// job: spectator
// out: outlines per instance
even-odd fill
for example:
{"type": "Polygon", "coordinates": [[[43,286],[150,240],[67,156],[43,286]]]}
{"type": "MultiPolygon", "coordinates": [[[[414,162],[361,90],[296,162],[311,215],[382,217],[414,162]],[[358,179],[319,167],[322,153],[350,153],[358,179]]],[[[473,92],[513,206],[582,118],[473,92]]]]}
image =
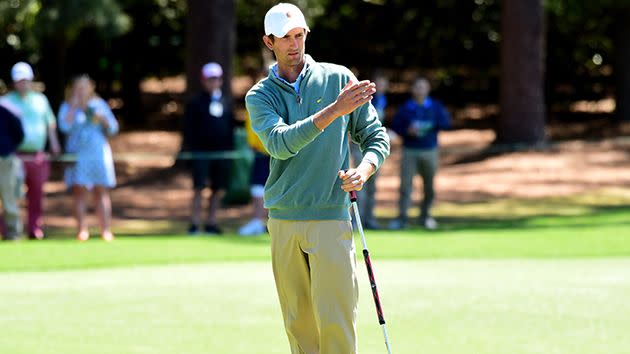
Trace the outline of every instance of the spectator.
{"type": "Polygon", "coordinates": [[[389,153],[389,139],[370,102],[375,91],[374,84],[368,81],[358,82],[350,70],[342,66],[317,62],[305,53],[305,43],[309,29],[302,13],[295,5],[279,3],[265,14],[263,43],[274,53],[277,62],[270,69],[269,76],[252,87],[246,97],[246,104],[254,130],[271,156],[270,174],[265,185],[264,200],[270,216],[268,226],[270,234],[273,272],[292,353],[340,353],[349,354],[357,352],[356,323],[358,293],[355,251],[350,220],[348,191],[361,189],[389,153]],[[349,133],[353,140],[359,142],[365,154],[357,168],[349,168],[349,133]]]}
{"type": "MultiPolygon", "coordinates": [[[[381,228],[374,216],[374,208],[376,203],[375,199],[376,189],[376,181],[380,171],[377,171],[365,184],[363,189],[357,192],[359,209],[362,222],[364,228],[376,230],[381,228]]],[[[371,102],[377,112],[380,122],[383,123],[385,118],[385,110],[387,106],[387,101],[386,94],[389,82],[385,76],[381,75],[377,75],[374,80],[376,87],[376,92],[371,102]]],[[[350,152],[355,165],[362,160],[363,155],[358,144],[352,143],[350,152]]]]}
{"type": "Polygon", "coordinates": [[[184,151],[189,151],[196,155],[191,162],[194,193],[192,200],[191,224],[188,230],[189,234],[196,234],[200,231],[202,202],[202,193],[209,180],[211,192],[204,232],[210,234],[221,234],[222,232],[217,223],[216,215],[228,184],[231,166],[231,160],[214,157],[209,158],[202,155],[225,152],[233,149],[233,137],[234,119],[232,108],[222,93],[223,75],[222,67],[218,64],[212,62],[203,66],[201,73],[203,91],[186,105],[183,132],[183,145],[184,151]]]}
{"type": "Polygon", "coordinates": [[[18,108],[25,137],[18,149],[18,155],[22,160],[25,173],[25,180],[27,188],[28,217],[27,230],[30,239],[44,239],[42,214],[43,210],[43,186],[49,177],[50,169],[50,164],[44,152],[48,140],[51,152],[54,156],[60,153],[60,148],[56,130],[56,119],[46,97],[41,93],[32,90],[33,71],[30,65],[24,62],[18,62],[12,67],[11,74],[15,90],[4,96],[9,103],[18,108]]]}
{"type": "Polygon", "coordinates": [[[423,182],[423,198],[420,210],[420,223],[427,229],[436,229],[439,225],[431,215],[431,208],[435,197],[434,188],[434,178],[439,164],[438,143],[438,131],[450,128],[450,115],[440,102],[430,97],[430,85],[428,80],[424,78],[418,78],[413,81],[411,89],[411,98],[400,107],[392,123],[392,129],[403,139],[403,155],[401,163],[400,182],[399,216],[390,223],[390,229],[400,229],[405,227],[407,223],[407,213],[410,206],[413,183],[413,177],[419,172],[423,182]]]}
{"type": "Polygon", "coordinates": [[[8,102],[0,99],[0,200],[2,204],[4,214],[4,218],[0,223],[4,240],[14,240],[19,238],[22,232],[22,224],[19,211],[18,200],[21,196],[21,191],[23,176],[22,163],[19,158],[15,155],[15,151],[24,138],[24,134],[21,123],[14,111],[8,102]]]}
{"type": "Polygon", "coordinates": [[[106,138],[117,133],[119,126],[110,108],[105,100],[96,95],[93,81],[85,74],[74,79],[66,101],[62,103],[58,114],[60,130],[67,135],[66,148],[67,153],[76,154],[76,159],[74,163],[65,169],[64,178],[67,187],[72,190],[75,215],[77,222],[77,233],[76,238],[80,241],[86,241],[90,238],[88,226],[86,222],[87,198],[88,192],[92,192],[101,229],[101,238],[106,241],[112,241],[114,236],[111,230],[111,201],[108,191],[116,185],[114,166],[111,149],[106,138]]]}
{"type": "Polygon", "coordinates": [[[253,236],[267,232],[266,225],[267,214],[264,206],[263,196],[264,194],[264,186],[269,175],[269,170],[270,158],[262,143],[251,127],[251,121],[247,113],[245,125],[247,133],[247,141],[254,151],[254,161],[251,176],[251,192],[253,211],[253,219],[239,229],[240,236],[253,236]]]}

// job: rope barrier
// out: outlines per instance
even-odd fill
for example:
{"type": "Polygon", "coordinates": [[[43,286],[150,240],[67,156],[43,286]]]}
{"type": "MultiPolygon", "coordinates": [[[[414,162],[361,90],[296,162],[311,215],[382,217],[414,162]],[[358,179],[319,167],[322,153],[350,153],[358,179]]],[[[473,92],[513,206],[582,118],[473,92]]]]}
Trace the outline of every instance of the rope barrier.
{"type": "MultiPolygon", "coordinates": [[[[253,152],[249,150],[236,150],[232,151],[202,152],[183,152],[176,154],[143,152],[115,153],[113,155],[114,161],[119,162],[130,162],[156,160],[164,159],[183,160],[199,160],[236,159],[253,159],[253,152]]],[[[55,156],[46,153],[45,157],[48,161],[55,162],[77,162],[77,154],[66,153],[55,156]]],[[[25,160],[34,160],[38,157],[27,155],[20,155],[25,160]]]]}
{"type": "MultiPolygon", "coordinates": [[[[142,152],[113,153],[113,157],[115,162],[127,162],[144,161],[166,159],[180,160],[221,159],[254,159],[254,152],[250,149],[239,149],[241,150],[205,152],[181,152],[177,154],[142,152]]],[[[578,142],[585,145],[597,145],[603,143],[600,141],[593,141],[572,140],[568,141],[560,141],[544,143],[536,145],[526,144],[491,144],[479,145],[472,147],[453,147],[443,146],[439,148],[444,152],[453,154],[474,153],[482,152],[489,153],[500,153],[549,149],[564,144],[574,142],[578,142]]],[[[65,153],[57,156],[46,154],[45,158],[52,162],[75,162],[77,158],[76,154],[65,153]]],[[[630,136],[623,136],[610,139],[606,141],[613,144],[626,145],[630,145],[630,136]]],[[[36,156],[22,155],[23,159],[28,160],[35,160],[36,156]]]]}

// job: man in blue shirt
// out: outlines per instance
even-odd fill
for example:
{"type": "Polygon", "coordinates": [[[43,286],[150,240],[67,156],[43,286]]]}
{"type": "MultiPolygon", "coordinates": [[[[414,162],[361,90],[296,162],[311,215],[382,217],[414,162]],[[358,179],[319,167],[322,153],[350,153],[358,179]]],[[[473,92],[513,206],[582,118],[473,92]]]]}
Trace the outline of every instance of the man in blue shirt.
{"type": "Polygon", "coordinates": [[[401,106],[392,123],[392,129],[403,139],[403,157],[401,162],[400,179],[401,177],[399,207],[399,217],[390,223],[390,229],[400,229],[405,227],[407,222],[407,212],[411,202],[413,176],[419,172],[423,181],[423,197],[420,213],[420,222],[426,229],[436,229],[438,225],[435,219],[431,216],[430,211],[435,195],[433,181],[439,164],[438,143],[438,131],[450,128],[450,115],[440,102],[429,97],[430,85],[426,78],[418,78],[413,81],[411,89],[411,98],[401,106]]]}

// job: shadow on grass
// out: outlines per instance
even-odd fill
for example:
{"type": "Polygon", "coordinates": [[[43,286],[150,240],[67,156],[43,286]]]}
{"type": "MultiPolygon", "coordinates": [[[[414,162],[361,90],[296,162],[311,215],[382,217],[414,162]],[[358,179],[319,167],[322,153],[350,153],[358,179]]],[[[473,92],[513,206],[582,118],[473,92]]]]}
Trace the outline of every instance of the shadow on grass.
{"type": "MultiPolygon", "coordinates": [[[[454,235],[460,231],[525,230],[564,229],[574,229],[610,226],[630,226],[630,206],[622,205],[599,205],[586,207],[584,211],[568,215],[561,215],[550,213],[535,213],[531,215],[511,217],[509,211],[497,217],[485,216],[481,214],[477,216],[449,216],[443,214],[437,218],[440,225],[439,230],[425,231],[417,219],[411,219],[408,229],[396,231],[383,230],[373,231],[367,230],[366,233],[384,235],[394,233],[401,235],[429,237],[454,235]]],[[[185,234],[186,222],[166,220],[126,220],[119,223],[114,229],[118,238],[135,239],[140,239],[147,236],[168,238],[177,237],[201,240],[207,239],[212,242],[251,245],[269,243],[269,234],[264,234],[252,237],[242,237],[237,235],[238,222],[234,220],[226,220],[226,232],[221,235],[209,235],[205,234],[189,235],[185,234]]],[[[68,240],[74,237],[74,229],[59,229],[50,229],[48,233],[50,240],[68,240]]],[[[391,219],[379,219],[381,225],[385,228],[391,219]]],[[[91,229],[94,238],[98,239],[98,229],[91,229]]]]}
{"type": "Polygon", "coordinates": [[[437,218],[440,224],[439,230],[425,231],[418,220],[411,220],[408,231],[422,232],[424,236],[438,236],[448,232],[459,231],[500,230],[528,230],[560,228],[565,229],[576,229],[603,226],[630,226],[630,206],[608,205],[601,205],[597,206],[590,206],[588,212],[577,215],[563,215],[541,214],[526,216],[517,216],[513,217],[507,216],[496,217],[472,216],[444,216],[437,218]]]}

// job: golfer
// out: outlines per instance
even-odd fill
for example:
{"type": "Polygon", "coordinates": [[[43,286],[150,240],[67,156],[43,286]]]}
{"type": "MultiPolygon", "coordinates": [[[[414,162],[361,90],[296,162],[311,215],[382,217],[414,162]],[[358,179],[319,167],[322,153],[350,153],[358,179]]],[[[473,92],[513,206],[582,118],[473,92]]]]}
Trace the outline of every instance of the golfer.
{"type": "Polygon", "coordinates": [[[300,9],[290,4],[281,3],[269,9],[264,20],[264,44],[274,52],[277,62],[270,67],[268,77],[257,83],[246,95],[246,104],[254,130],[271,156],[270,174],[265,186],[264,199],[270,218],[268,225],[271,241],[273,271],[285,325],[292,353],[323,354],[357,354],[356,320],[358,291],[355,251],[350,220],[348,191],[359,190],[389,154],[389,139],[370,100],[375,92],[375,85],[368,81],[358,82],[350,70],[342,66],[314,61],[304,50],[309,28],[300,9]],[[357,168],[349,169],[348,134],[363,150],[363,158],[357,168]]]}

